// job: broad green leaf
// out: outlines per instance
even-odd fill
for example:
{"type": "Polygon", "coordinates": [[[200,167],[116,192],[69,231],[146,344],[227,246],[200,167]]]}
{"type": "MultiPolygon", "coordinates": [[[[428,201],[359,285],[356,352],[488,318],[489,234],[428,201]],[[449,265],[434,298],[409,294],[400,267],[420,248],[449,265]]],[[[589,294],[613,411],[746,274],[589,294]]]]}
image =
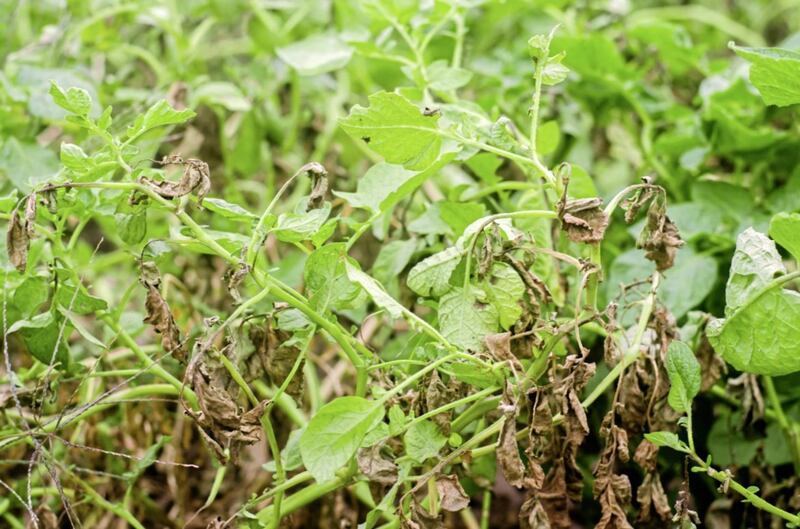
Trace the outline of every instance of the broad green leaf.
{"type": "Polygon", "coordinates": [[[468,226],[486,215],[486,209],[483,204],[470,202],[459,202],[443,201],[439,203],[439,210],[441,218],[452,229],[454,236],[460,237],[468,226]]]}
{"type": "Polygon", "coordinates": [[[444,154],[432,164],[421,171],[417,172],[406,170],[401,166],[381,162],[374,165],[358,180],[356,193],[334,191],[334,195],[345,199],[354,207],[364,208],[374,212],[383,212],[388,211],[403,199],[409,196],[414,191],[426,180],[435,174],[455,157],[455,153],[449,152],[444,154]]]}
{"type": "Polygon", "coordinates": [[[342,68],[349,62],[353,52],[352,48],[333,35],[315,35],[279,48],[275,51],[279,58],[296,70],[299,74],[308,76],[317,75],[342,68]]]}
{"type": "Polygon", "coordinates": [[[231,203],[219,198],[208,198],[208,197],[203,200],[203,207],[225,218],[237,221],[246,222],[250,222],[257,219],[258,217],[237,204],[231,203]]]}
{"type": "Polygon", "coordinates": [[[778,48],[754,48],[740,47],[733,45],[732,48],[738,55],[751,63],[749,76],[752,83],[759,91],[766,105],[786,106],[800,103],[800,52],[778,48]]]}
{"type": "Polygon", "coordinates": [[[485,293],[469,284],[467,287],[456,287],[443,296],[440,300],[438,312],[440,329],[443,336],[454,345],[461,348],[474,351],[482,349],[485,336],[497,332],[499,324],[499,315],[496,308],[487,302],[485,293]]]}
{"type": "Polygon", "coordinates": [[[396,240],[384,245],[379,252],[372,267],[372,275],[379,281],[386,285],[397,278],[407,266],[416,250],[418,243],[416,239],[408,239],[406,240],[396,240]]]}
{"type": "Polygon", "coordinates": [[[41,147],[35,143],[23,143],[12,137],[8,137],[0,150],[0,172],[10,179],[16,188],[24,194],[30,193],[33,188],[49,180],[58,173],[59,166],[57,157],[51,150],[41,147]]]}
{"type": "Polygon", "coordinates": [[[436,253],[417,263],[409,272],[407,279],[407,284],[410,289],[421,296],[440,296],[450,289],[449,279],[464,255],[463,249],[452,246],[444,250],[436,253]]]}
{"type": "Polygon", "coordinates": [[[345,267],[348,278],[362,287],[372,299],[377,306],[385,310],[392,318],[397,319],[402,317],[406,310],[398,301],[391,297],[377,281],[365,273],[349,262],[345,262],[345,267]]]}
{"type": "Polygon", "coordinates": [[[431,458],[437,457],[440,451],[447,442],[447,438],[439,430],[435,423],[429,420],[424,420],[412,424],[407,430],[403,437],[406,454],[419,464],[421,464],[431,458]]]}
{"type": "Polygon", "coordinates": [[[69,333],[69,328],[64,323],[64,318],[59,314],[48,311],[31,318],[17,321],[8,330],[9,335],[18,331],[28,350],[34,358],[49,366],[51,361],[58,362],[61,369],[66,369],[69,365],[69,352],[64,342],[69,333]]]}
{"type": "Polygon", "coordinates": [[[437,124],[438,115],[427,116],[406,98],[396,93],[379,92],[369,96],[369,107],[355,106],[347,117],[340,121],[342,128],[352,137],[359,138],[368,143],[369,148],[382,155],[388,163],[400,164],[409,169],[416,170],[424,169],[433,163],[439,155],[442,143],[437,124]]]}
{"type": "Polygon", "coordinates": [[[331,243],[315,250],[309,255],[304,268],[304,280],[310,305],[319,312],[324,312],[349,307],[357,297],[360,291],[359,286],[348,279],[344,263],[349,259],[346,254],[346,247],[344,243],[331,243]]]}
{"type": "Polygon", "coordinates": [[[117,213],[114,217],[117,224],[117,229],[122,240],[128,244],[133,245],[140,243],[145,238],[147,231],[147,212],[144,208],[140,210],[127,213],[117,213]]]}
{"type": "Polygon", "coordinates": [[[321,483],[332,479],[337,471],[352,459],[365,436],[382,421],[384,413],[383,405],[355,396],[338,397],[320,408],[310,421],[300,438],[300,452],[303,463],[316,481],[321,483]]]}
{"type": "Polygon", "coordinates": [[[457,379],[461,381],[481,389],[500,386],[503,382],[502,376],[497,372],[483,365],[472,362],[454,362],[449,364],[442,370],[453,376],[457,379]]]}
{"type": "Polygon", "coordinates": [[[643,434],[646,439],[655,445],[661,447],[667,447],[681,452],[688,453],[690,452],[689,448],[684,442],[679,439],[678,435],[672,432],[664,431],[657,431],[643,434]]]}
{"type": "Polygon", "coordinates": [[[483,287],[487,295],[487,299],[497,310],[500,326],[507,331],[520,317],[522,313],[522,308],[519,303],[525,292],[525,286],[519,275],[510,265],[503,263],[494,263],[490,274],[484,282],[483,287]]]}
{"type": "MultiPolygon", "coordinates": [[[[717,280],[717,262],[713,257],[695,253],[688,247],[684,247],[679,250],[673,267],[665,272],[662,286],[659,290],[659,298],[673,314],[678,319],[698,305],[711,293],[717,280]]],[[[606,284],[607,299],[612,299],[620,294],[620,285],[629,284],[635,281],[647,279],[655,270],[655,264],[645,258],[642,250],[632,249],[618,255],[609,269],[606,284]]],[[[628,310],[627,319],[623,318],[625,324],[631,324],[636,316],[634,312],[628,310]]]]}
{"type": "MultiPolygon", "coordinates": [[[[709,431],[707,439],[707,446],[715,464],[725,467],[733,465],[740,466],[747,466],[753,461],[762,442],[758,439],[747,439],[743,431],[744,425],[744,419],[739,411],[732,413],[724,413],[717,417],[709,431]]],[[[785,445],[785,437],[779,433],[781,444],[785,445]]]]}
{"type": "Polygon", "coordinates": [[[130,140],[134,139],[153,129],[164,126],[182,124],[195,116],[195,112],[189,109],[179,110],[174,109],[166,100],[160,100],[148,109],[144,114],[140,114],[135,120],[133,124],[128,127],[127,136],[130,140]]]}
{"type": "Polygon", "coordinates": [[[726,303],[725,315],[729,315],[749,300],[754,294],[759,292],[777,276],[786,272],[773,240],[749,227],[737,237],[736,249],[731,264],[730,273],[725,293],[726,303]]]}
{"type": "Polygon", "coordinates": [[[667,349],[666,366],[670,382],[670,388],[668,396],[668,403],[674,410],[680,413],[690,413],[692,401],[699,391],[701,383],[701,367],[690,347],[684,343],[674,339],[667,349]]]}
{"type": "Polygon", "coordinates": [[[779,213],[772,218],[769,229],[769,233],[770,237],[788,251],[794,257],[796,261],[800,262],[800,213],[779,213]]]}
{"type": "Polygon", "coordinates": [[[14,290],[12,302],[24,317],[28,317],[32,315],[38,307],[47,301],[49,293],[49,282],[46,278],[38,276],[29,276],[20,284],[14,290]]]}

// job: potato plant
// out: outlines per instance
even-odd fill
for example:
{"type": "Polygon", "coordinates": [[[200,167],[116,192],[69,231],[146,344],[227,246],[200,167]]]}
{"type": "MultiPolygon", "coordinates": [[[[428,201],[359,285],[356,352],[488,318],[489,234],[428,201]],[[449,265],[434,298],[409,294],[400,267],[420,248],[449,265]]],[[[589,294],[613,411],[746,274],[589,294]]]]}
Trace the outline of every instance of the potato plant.
{"type": "Polygon", "coordinates": [[[800,93],[798,6],[756,2],[746,7],[576,2],[387,1],[253,2],[99,2],[10,6],[0,83],[0,214],[6,226],[2,297],[3,360],[0,379],[0,520],[7,527],[404,528],[456,528],[800,527],[800,330],[800,138],[796,122],[800,93]]]}

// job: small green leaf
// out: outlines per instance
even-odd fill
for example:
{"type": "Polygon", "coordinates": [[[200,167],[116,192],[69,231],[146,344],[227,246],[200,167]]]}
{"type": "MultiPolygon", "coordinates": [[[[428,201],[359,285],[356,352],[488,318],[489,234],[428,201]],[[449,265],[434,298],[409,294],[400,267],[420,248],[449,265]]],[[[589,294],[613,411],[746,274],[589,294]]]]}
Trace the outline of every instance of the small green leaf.
{"type": "Polygon", "coordinates": [[[69,112],[82,117],[87,117],[92,107],[92,100],[87,90],[79,87],[71,87],[64,91],[55,81],[51,81],[50,90],[50,94],[56,104],[69,112]]]}
{"type": "Polygon", "coordinates": [[[339,69],[347,65],[353,53],[352,48],[343,42],[336,35],[315,35],[279,48],[275,51],[279,58],[293,68],[300,74],[307,76],[317,75],[339,69]]]}
{"type": "Polygon", "coordinates": [[[379,92],[369,96],[370,106],[366,108],[358,105],[351,110],[349,116],[340,121],[342,127],[350,136],[365,141],[371,149],[384,157],[387,162],[400,164],[409,169],[418,170],[428,167],[438,158],[442,143],[437,124],[438,115],[427,116],[417,107],[404,97],[396,93],[379,92]]]}
{"type": "Polygon", "coordinates": [[[299,242],[310,239],[316,235],[321,229],[330,215],[331,209],[331,204],[326,202],[322,207],[305,211],[301,204],[295,212],[282,213],[278,218],[276,226],[272,231],[278,240],[285,242],[299,242]]]}
{"type": "Polygon", "coordinates": [[[357,298],[360,291],[359,286],[348,279],[345,267],[345,261],[349,259],[346,253],[346,247],[344,243],[333,243],[321,247],[313,251],[306,261],[304,269],[304,280],[308,295],[309,303],[316,311],[323,312],[350,307],[353,301],[357,298]]]}
{"type": "Polygon", "coordinates": [[[105,300],[86,294],[79,288],[76,294],[75,286],[61,283],[57,290],[56,299],[61,306],[77,314],[90,314],[100,310],[104,310],[109,307],[105,300]]]}
{"type": "Polygon", "coordinates": [[[701,367],[692,350],[683,342],[673,340],[668,347],[666,365],[670,383],[670,390],[668,396],[668,403],[674,410],[680,413],[686,413],[691,411],[691,403],[700,390],[701,378],[701,367]]]}
{"type": "Polygon", "coordinates": [[[769,232],[770,237],[787,250],[800,263],[800,213],[779,213],[772,218],[770,223],[769,232]]]}
{"type": "Polygon", "coordinates": [[[179,110],[174,109],[166,100],[160,100],[148,109],[145,113],[138,116],[135,120],[133,124],[128,127],[127,134],[129,140],[134,139],[151,130],[160,127],[165,126],[182,124],[195,116],[195,112],[189,109],[179,110]]]}
{"type": "Polygon", "coordinates": [[[60,314],[48,311],[31,318],[17,321],[8,330],[8,334],[19,333],[32,356],[47,366],[56,361],[61,369],[66,369],[69,365],[69,352],[64,342],[65,338],[69,333],[69,329],[65,328],[64,319],[60,314]]]}
{"type": "Polygon", "coordinates": [[[646,439],[655,445],[661,447],[668,447],[680,452],[689,453],[690,451],[688,446],[684,442],[679,439],[678,435],[672,432],[664,431],[657,431],[659,432],[644,433],[645,440],[646,439]]]}
{"type": "Polygon", "coordinates": [[[366,274],[348,261],[344,264],[348,278],[362,287],[372,299],[377,306],[387,311],[390,316],[395,319],[401,318],[406,310],[401,304],[389,295],[377,281],[370,276],[366,274]]]}
{"type": "Polygon", "coordinates": [[[250,222],[257,219],[257,216],[240,206],[240,205],[231,203],[219,198],[210,198],[206,197],[203,201],[203,207],[210,211],[214,212],[222,217],[237,221],[246,222],[250,222]]]}
{"type": "Polygon", "coordinates": [[[466,69],[450,66],[448,61],[438,60],[431,63],[427,68],[427,74],[429,83],[429,87],[433,90],[444,91],[451,91],[462,87],[469,83],[472,77],[472,72],[466,69]]]}
{"type": "Polygon", "coordinates": [[[403,436],[403,441],[405,446],[406,454],[416,462],[421,464],[431,458],[437,457],[440,451],[447,442],[447,438],[439,430],[435,423],[429,420],[424,420],[412,424],[403,436]]]}
{"type": "Polygon", "coordinates": [[[305,467],[319,483],[328,481],[335,476],[336,471],[352,459],[365,436],[383,420],[384,410],[380,404],[355,396],[346,396],[337,398],[323,406],[312,418],[300,438],[300,453],[305,467]]]}

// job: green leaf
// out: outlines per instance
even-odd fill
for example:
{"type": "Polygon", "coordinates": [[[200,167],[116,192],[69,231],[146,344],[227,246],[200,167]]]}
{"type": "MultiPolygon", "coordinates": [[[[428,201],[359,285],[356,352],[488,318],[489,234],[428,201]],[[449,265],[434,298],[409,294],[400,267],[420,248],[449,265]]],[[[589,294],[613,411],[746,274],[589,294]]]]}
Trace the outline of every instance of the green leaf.
{"type": "Polygon", "coordinates": [[[365,436],[382,421],[384,414],[383,405],[355,396],[346,396],[337,398],[323,406],[312,418],[300,438],[300,454],[306,468],[318,482],[330,481],[335,475],[336,471],[352,459],[365,436]]]}
{"type": "Polygon", "coordinates": [[[453,344],[461,348],[474,351],[482,350],[485,336],[497,332],[499,324],[499,315],[496,308],[492,305],[487,303],[485,293],[469,284],[466,288],[456,287],[441,298],[438,311],[440,328],[442,335],[453,344]]]}
{"type": "Polygon", "coordinates": [[[64,342],[65,338],[69,334],[69,330],[64,323],[64,318],[59,314],[48,311],[31,318],[17,321],[8,330],[9,335],[18,331],[28,350],[34,358],[47,365],[51,365],[51,360],[55,360],[61,369],[66,369],[69,365],[69,352],[64,342]],[[64,328],[62,333],[62,324],[64,328]]]}
{"type": "Polygon", "coordinates": [[[66,309],[78,314],[91,314],[99,310],[104,310],[108,308],[108,304],[105,300],[87,294],[78,288],[77,294],[74,286],[67,284],[61,283],[57,290],[56,299],[59,304],[66,309]]]}
{"type": "Polygon", "coordinates": [[[664,431],[656,431],[658,432],[645,433],[643,437],[658,447],[667,447],[681,452],[688,453],[690,452],[689,448],[684,442],[679,439],[678,435],[672,432],[664,431]]]}
{"type": "Polygon", "coordinates": [[[461,236],[468,226],[486,215],[486,209],[484,205],[479,203],[442,201],[439,205],[440,216],[451,229],[456,237],[461,236]]]}
{"type": "Polygon", "coordinates": [[[145,113],[138,116],[135,120],[133,124],[128,127],[127,133],[127,137],[132,140],[153,129],[164,126],[175,125],[181,124],[196,116],[195,112],[189,109],[179,110],[174,109],[166,100],[160,100],[148,109],[145,113]]]}
{"type": "Polygon", "coordinates": [[[463,68],[453,67],[449,65],[448,61],[438,60],[431,63],[427,68],[427,74],[429,83],[429,87],[433,90],[444,91],[451,91],[462,87],[469,83],[472,77],[472,72],[463,68]]]}
{"type": "Polygon", "coordinates": [[[387,311],[390,316],[395,319],[401,318],[406,310],[401,304],[389,295],[377,281],[365,273],[349,262],[345,262],[345,267],[348,278],[362,287],[372,299],[377,306],[387,311]]]}
{"type": "Polygon", "coordinates": [[[191,98],[192,106],[196,107],[205,104],[211,106],[221,106],[232,112],[248,112],[251,108],[251,103],[237,86],[229,82],[207,82],[202,84],[191,92],[191,98]]]}
{"type": "Polygon", "coordinates": [[[12,302],[24,317],[28,317],[34,313],[37,308],[47,301],[49,293],[49,282],[46,278],[38,276],[30,276],[25,279],[14,291],[12,302]]]}
{"type": "Polygon", "coordinates": [[[379,281],[386,285],[395,280],[407,266],[417,247],[417,239],[409,239],[407,240],[396,240],[382,246],[372,266],[372,275],[379,281]]]}
{"type": "Polygon", "coordinates": [[[421,296],[440,296],[451,288],[449,280],[453,272],[461,260],[464,254],[463,250],[455,246],[451,246],[426,258],[415,265],[409,272],[407,279],[407,284],[410,289],[421,296]]]}
{"type": "Polygon", "coordinates": [[[16,188],[24,194],[30,193],[34,187],[46,182],[58,173],[59,165],[57,157],[51,150],[41,147],[35,143],[24,143],[10,136],[5,142],[0,150],[0,172],[9,178],[16,188]]]}
{"type": "Polygon", "coordinates": [[[64,91],[55,81],[51,81],[50,90],[50,94],[56,104],[71,113],[83,117],[87,117],[92,108],[92,100],[87,90],[82,88],[73,86],[64,91]]]}
{"type": "Polygon", "coordinates": [[[780,213],[772,217],[769,229],[769,236],[788,251],[794,257],[796,261],[800,262],[800,213],[780,213]]]}
{"type": "Polygon", "coordinates": [[[147,210],[143,208],[140,210],[127,213],[118,213],[114,215],[117,225],[117,229],[122,240],[128,244],[133,245],[140,243],[145,238],[147,231],[147,210]]]}
{"type": "MultiPolygon", "coordinates": [[[[779,278],[754,289],[748,289],[748,297],[733,310],[726,309],[726,319],[713,319],[707,326],[707,335],[712,346],[726,361],[739,370],[750,373],[774,376],[784,375],[800,371],[800,357],[797,353],[796,345],[800,339],[800,295],[795,291],[782,288],[783,282],[779,278]]],[[[731,281],[739,273],[732,266],[731,273],[731,281]]],[[[746,275],[752,280],[754,274],[750,273],[746,275]]],[[[750,281],[751,286],[756,281],[750,281]]],[[[776,263],[772,263],[773,270],[776,263]]]]}
{"type": "Polygon", "coordinates": [[[777,48],[750,48],[731,45],[732,49],[740,56],[751,63],[749,76],[752,83],[758,90],[767,105],[786,106],[800,103],[800,52],[777,48]]]}
{"type": "Polygon", "coordinates": [[[407,430],[403,437],[406,454],[419,464],[421,464],[431,458],[437,457],[440,451],[447,442],[447,438],[439,430],[435,423],[429,420],[424,420],[412,424],[407,430]]]}
{"type": "Polygon", "coordinates": [[[359,286],[348,279],[344,262],[350,259],[346,253],[346,247],[344,243],[333,243],[321,247],[315,250],[309,255],[304,268],[304,280],[308,295],[309,302],[315,310],[322,312],[350,307],[360,292],[359,286]]]}
{"type": "Polygon", "coordinates": [[[304,212],[302,202],[295,212],[284,213],[279,216],[275,227],[272,231],[278,240],[285,242],[299,242],[310,239],[318,233],[325,223],[330,215],[331,209],[331,204],[327,202],[321,207],[304,212]]]}
{"type": "Polygon", "coordinates": [[[308,76],[317,75],[339,69],[347,65],[353,53],[352,48],[343,42],[336,35],[315,35],[282,47],[276,50],[278,57],[302,75],[308,76]]]}
{"type": "Polygon", "coordinates": [[[257,219],[258,217],[237,204],[231,203],[219,198],[210,198],[206,197],[203,201],[203,207],[221,216],[235,221],[246,222],[250,222],[257,219]]]}
{"type": "Polygon", "coordinates": [[[674,410],[680,413],[687,413],[691,411],[691,403],[700,390],[701,380],[701,367],[690,347],[684,343],[674,339],[667,349],[666,366],[670,382],[670,388],[668,396],[668,403],[674,410]]]}
{"type": "Polygon", "coordinates": [[[342,127],[351,137],[364,140],[371,149],[384,157],[387,162],[400,164],[408,169],[419,170],[431,165],[439,156],[442,143],[437,124],[438,115],[425,116],[421,110],[401,95],[388,92],[379,92],[369,96],[369,108],[357,105],[352,109],[348,117],[340,121],[342,127]]]}

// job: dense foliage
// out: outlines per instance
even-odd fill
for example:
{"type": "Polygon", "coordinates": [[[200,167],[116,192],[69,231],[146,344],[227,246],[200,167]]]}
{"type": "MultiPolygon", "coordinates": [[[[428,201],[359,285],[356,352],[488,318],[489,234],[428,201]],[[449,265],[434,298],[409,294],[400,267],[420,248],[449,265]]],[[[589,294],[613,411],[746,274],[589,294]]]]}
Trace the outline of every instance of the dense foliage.
{"type": "Polygon", "coordinates": [[[800,527],[800,268],[800,6],[795,2],[709,2],[661,6],[642,1],[327,0],[60,1],[0,2],[4,25],[0,42],[0,215],[6,228],[2,264],[3,359],[0,380],[0,525],[13,528],[108,527],[481,528],[800,527]]]}

